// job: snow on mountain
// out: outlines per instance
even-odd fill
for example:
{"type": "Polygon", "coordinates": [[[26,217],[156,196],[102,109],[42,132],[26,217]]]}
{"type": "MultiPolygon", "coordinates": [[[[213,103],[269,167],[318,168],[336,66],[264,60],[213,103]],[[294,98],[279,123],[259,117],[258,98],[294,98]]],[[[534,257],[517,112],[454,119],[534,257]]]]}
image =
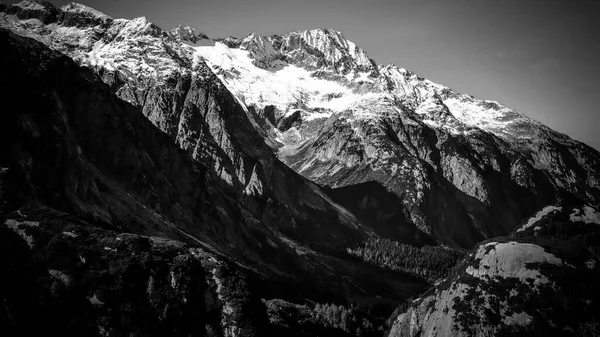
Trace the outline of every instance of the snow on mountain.
{"type": "MultiPolygon", "coordinates": [[[[555,188],[570,191],[585,198],[598,198],[589,188],[598,185],[598,171],[592,167],[600,165],[598,154],[512,109],[494,101],[482,100],[425,79],[404,68],[393,65],[377,66],[363,51],[337,31],[316,29],[266,37],[255,33],[239,41],[231,38],[211,47],[199,47],[194,50],[211,68],[248,111],[254,111],[270,122],[264,126],[267,139],[276,145],[280,158],[295,170],[313,181],[335,188],[376,179],[402,197],[406,208],[411,209],[410,219],[425,232],[431,232],[431,209],[421,212],[436,189],[431,181],[436,181],[428,167],[441,174],[461,192],[480,201],[483,207],[504,208],[500,205],[512,192],[506,183],[498,183],[492,172],[503,172],[508,162],[513,182],[539,196],[539,207],[554,200],[552,194],[541,195],[538,191],[548,188],[542,178],[535,178],[540,170],[553,181],[555,188]],[[495,184],[506,187],[506,197],[496,198],[495,184]],[[579,169],[570,166],[574,157],[579,169]],[[463,145],[475,152],[459,150],[463,145]]],[[[517,212],[509,222],[516,222],[537,208],[528,208],[517,212]]],[[[486,233],[490,229],[478,229],[486,233]]],[[[487,226],[481,223],[477,227],[487,226]]]]}
{"type": "MultiPolygon", "coordinates": [[[[248,105],[255,105],[259,108],[274,104],[283,115],[303,103],[310,109],[324,108],[334,113],[355,107],[360,111],[360,102],[370,103],[392,95],[413,108],[415,112],[423,115],[425,123],[432,127],[445,129],[453,133],[463,133],[474,127],[491,132],[499,136],[515,137],[528,137],[526,132],[519,132],[517,126],[521,124],[539,124],[512,110],[495,102],[478,100],[471,96],[454,93],[451,89],[422,78],[407,70],[393,65],[377,67],[363,50],[334,30],[315,29],[268,37],[254,33],[243,39],[239,44],[223,41],[227,45],[247,51],[247,55],[239,54],[229,61],[215,55],[233,53],[220,47],[210,51],[206,48],[199,50],[211,66],[223,69],[222,65],[228,63],[229,76],[220,76],[227,86],[248,105]],[[272,73],[284,72],[285,82],[294,84],[281,86],[280,76],[274,83],[271,76],[256,76],[260,69],[267,69],[272,73]],[[311,77],[320,78],[338,85],[337,90],[323,91],[323,85],[314,86],[311,77]],[[306,88],[314,88],[322,95],[332,100],[316,99],[321,103],[309,102],[314,98],[306,95],[306,88]],[[290,64],[305,70],[292,75],[285,71],[290,64]],[[445,118],[431,116],[434,111],[445,110],[445,118]],[[256,85],[262,81],[264,87],[257,90],[256,85]],[[253,86],[240,87],[240,81],[253,86]],[[247,64],[246,59],[252,59],[252,66],[247,64]],[[282,90],[289,94],[282,95],[282,90]]],[[[330,112],[320,116],[331,116],[330,112]]]]}
{"type": "MultiPolygon", "coordinates": [[[[256,52],[253,57],[249,56],[250,52],[242,49],[231,48],[217,41],[214,46],[202,46],[194,48],[198,56],[207,61],[215,73],[227,86],[245,106],[253,105],[263,108],[267,105],[274,105],[280,111],[287,114],[298,108],[307,110],[332,107],[334,112],[341,111],[347,107],[350,101],[347,96],[352,94],[351,90],[335,82],[311,77],[311,72],[296,66],[287,64],[282,61],[269,63],[273,65],[282,67],[276,71],[263,69],[255,66],[253,61],[257,59],[256,52]]],[[[249,43],[246,38],[245,43],[249,43]]]]}
{"type": "MultiPolygon", "coordinates": [[[[119,83],[120,97],[137,105],[145,104],[144,90],[161,87],[176,76],[199,76],[205,80],[214,74],[243,107],[254,126],[282,161],[308,179],[333,188],[375,181],[399,197],[408,219],[424,232],[442,237],[461,231],[471,233],[470,245],[490,235],[509,232],[526,216],[569,195],[593,204],[600,199],[600,157],[597,152],[497,102],[478,99],[425,79],[406,69],[395,65],[377,65],[362,49],[333,29],[318,29],[267,36],[255,33],[241,39],[233,37],[211,40],[186,26],[164,31],[143,17],[132,19],[113,19],[85,6],[70,4],[59,10],[45,7],[36,2],[26,1],[19,7],[9,7],[0,14],[0,24],[22,35],[33,37],[99,72],[109,84],[119,83]],[[439,208],[440,198],[445,206],[439,208]],[[447,227],[450,222],[458,228],[447,227]]],[[[166,102],[158,100],[154,111],[144,111],[154,123],[162,127],[166,102]]],[[[244,168],[238,167],[238,180],[245,180],[244,168]]],[[[227,182],[235,179],[220,169],[227,182]]],[[[177,99],[167,104],[177,106],[177,99]]]]}

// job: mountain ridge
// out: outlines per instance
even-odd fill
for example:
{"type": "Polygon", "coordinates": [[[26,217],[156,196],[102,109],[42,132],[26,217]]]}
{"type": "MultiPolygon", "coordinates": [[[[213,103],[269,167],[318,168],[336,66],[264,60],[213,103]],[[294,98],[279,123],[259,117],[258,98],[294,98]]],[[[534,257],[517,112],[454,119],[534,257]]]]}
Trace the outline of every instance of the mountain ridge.
{"type": "MultiPolygon", "coordinates": [[[[279,36],[251,35],[234,43],[199,45],[181,43],[145,19],[117,19],[107,27],[100,25],[66,33],[59,25],[26,26],[5,16],[3,25],[41,41],[100,71],[123,99],[147,106],[143,112],[163,129],[175,127],[165,114],[139,94],[185,68],[206,64],[246,112],[251,124],[282,161],[309,180],[333,188],[374,180],[400,197],[410,225],[435,237],[446,237],[446,223],[467,222],[466,228],[449,231],[481,233],[461,243],[471,245],[481,238],[507,231],[522,218],[559,198],[572,196],[595,202],[600,196],[598,172],[594,168],[600,166],[600,155],[585,146],[495,102],[479,100],[470,95],[458,94],[447,87],[433,83],[405,69],[391,66],[375,66],[367,56],[358,59],[366,67],[356,66],[356,59],[348,55],[352,49],[362,56],[363,51],[347,40],[341,43],[322,30],[292,32],[279,36]],[[438,195],[444,195],[447,203],[460,211],[444,215],[434,209],[438,195]],[[520,207],[508,200],[513,191],[520,196],[520,207]],[[140,47],[136,44],[142,42],[147,54],[143,59],[139,58],[140,47]],[[99,42],[94,34],[105,29],[107,34],[99,42]],[[508,190],[495,196],[493,190],[507,186],[508,190]],[[350,171],[361,172],[362,176],[345,174],[350,171]],[[502,225],[493,218],[504,219],[502,225]],[[502,213],[511,208],[507,216],[502,213]]],[[[237,164],[225,171],[218,168],[225,159],[217,159],[217,169],[228,182],[241,173],[237,164]]],[[[25,18],[35,15],[50,16],[29,10],[8,9],[25,18]]],[[[171,106],[177,116],[178,104],[171,106]]]]}

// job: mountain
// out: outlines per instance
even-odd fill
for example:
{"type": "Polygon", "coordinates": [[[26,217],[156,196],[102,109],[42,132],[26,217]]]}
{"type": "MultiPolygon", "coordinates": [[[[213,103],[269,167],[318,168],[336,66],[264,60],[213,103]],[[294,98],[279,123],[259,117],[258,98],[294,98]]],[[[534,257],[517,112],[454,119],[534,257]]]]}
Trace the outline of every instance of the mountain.
{"type": "Polygon", "coordinates": [[[333,29],[319,29],[267,36],[256,33],[240,38],[211,39],[186,25],[166,31],[144,18],[115,19],[87,6],[73,3],[58,8],[44,1],[24,1],[14,5],[0,4],[0,93],[3,102],[16,103],[0,116],[0,217],[4,250],[2,267],[18,276],[3,283],[3,325],[22,335],[34,331],[26,322],[44,320],[51,331],[80,335],[163,334],[324,336],[381,335],[392,309],[398,307],[389,326],[391,335],[429,334],[435,326],[446,333],[483,334],[528,331],[595,334],[597,323],[587,315],[595,309],[596,294],[588,288],[597,280],[596,268],[582,269],[598,260],[595,225],[583,225],[597,213],[600,153],[503,105],[456,92],[395,65],[378,65],[358,46],[333,29]],[[547,311],[541,314],[501,296],[511,286],[547,311]],[[561,222],[540,233],[537,220],[556,213],[561,222]],[[508,315],[508,308],[521,326],[489,328],[508,315]],[[486,288],[502,306],[489,307],[476,290],[486,288]],[[530,265],[543,261],[560,269],[550,276],[530,265]],[[519,268],[506,284],[493,282],[506,268],[519,268]],[[542,285],[519,278],[520,272],[553,281],[542,285]],[[584,309],[583,314],[558,319],[572,304],[584,309]],[[562,286],[568,290],[548,303],[542,296],[562,286]],[[474,321],[468,314],[470,307],[478,307],[487,319],[474,321]],[[431,307],[437,302],[457,304],[451,311],[431,307]],[[422,301],[405,302],[433,286],[422,301]],[[458,287],[471,294],[463,299],[454,289],[458,287]]]}
{"type": "MultiPolygon", "coordinates": [[[[1,305],[0,326],[3,335],[13,336],[45,333],[75,335],[153,335],[264,336],[278,332],[288,336],[288,328],[273,323],[270,316],[285,315],[287,299],[315,303],[331,301],[343,302],[354,296],[368,303],[385,301],[392,305],[409,294],[425,290],[425,282],[398,272],[388,272],[358,261],[317,252],[307,246],[275,234],[256,218],[205,163],[196,161],[167,135],[151,123],[138,108],[118,98],[92,70],[78,66],[69,58],[32,39],[20,37],[0,27],[0,46],[4,52],[0,59],[0,98],[17,103],[0,116],[0,210],[2,250],[0,265],[7,275],[0,286],[1,305]],[[378,280],[369,279],[373,273],[378,273],[378,280]]],[[[310,310],[304,330],[324,335],[349,335],[343,330],[318,323],[310,310]]],[[[365,317],[367,332],[376,330],[365,317]]]]}
{"type": "Polygon", "coordinates": [[[365,52],[334,30],[313,30],[266,37],[251,33],[238,47],[221,44],[200,47],[196,49],[240,102],[266,122],[263,133],[282,160],[296,171],[311,180],[334,189],[342,187],[376,183],[394,194],[407,222],[443,243],[468,247],[485,238],[507,233],[521,220],[547,204],[572,199],[598,203],[598,168],[600,164],[597,151],[556,132],[497,102],[477,99],[424,79],[404,68],[376,65],[365,52]]]}
{"type": "MultiPolygon", "coordinates": [[[[130,20],[114,19],[81,5],[72,4],[59,9],[32,9],[37,2],[25,1],[5,9],[2,24],[15,32],[35,38],[96,70],[121,98],[140,107],[148,118],[197,158],[201,152],[213,152],[202,160],[214,161],[215,171],[237,191],[246,190],[247,195],[276,184],[264,182],[271,166],[280,163],[266,153],[272,151],[291,168],[309,180],[333,189],[349,186],[379,185],[395,195],[400,221],[391,228],[371,229],[410,242],[419,242],[427,236],[440,243],[467,248],[486,238],[507,233],[521,220],[545,205],[571,199],[597,203],[600,196],[597,169],[600,165],[598,152],[496,102],[477,99],[424,79],[404,68],[378,65],[361,49],[334,29],[320,29],[269,36],[254,33],[243,39],[231,38],[213,41],[196,35],[189,27],[166,32],[142,17],[130,20]],[[219,90],[230,92],[246,114],[252,128],[236,135],[259,134],[269,148],[262,146],[262,140],[234,142],[228,137],[234,131],[221,132],[223,125],[209,118],[204,132],[187,129],[189,123],[182,123],[190,110],[203,109],[187,92],[196,73],[207,77],[218,76],[219,90]],[[243,163],[239,153],[255,162],[258,157],[271,159],[263,174],[251,163],[243,163]],[[196,151],[197,138],[209,151],[196,151]],[[255,142],[258,147],[242,148],[255,142]]],[[[273,199],[288,203],[289,194],[282,192],[273,199]]]]}
{"type": "MultiPolygon", "coordinates": [[[[176,69],[161,87],[148,86],[145,92],[126,91],[128,87],[123,82],[104,84],[99,76],[112,79],[110,72],[99,74],[75,65],[71,59],[27,39],[2,31],[2,100],[19,103],[21,108],[2,114],[2,195],[8,206],[2,212],[3,227],[32,240],[32,246],[24,250],[19,236],[9,235],[6,255],[35,255],[31,262],[41,269],[24,270],[32,282],[47,282],[47,270],[57,270],[69,277],[82,270],[73,269],[76,259],[54,266],[53,250],[60,256],[61,246],[46,246],[46,240],[55,237],[61,243],[65,234],[54,231],[54,224],[73,225],[77,230],[65,230],[78,236],[97,227],[108,232],[95,232],[95,241],[88,243],[99,250],[92,254],[102,254],[105,247],[113,249],[113,238],[124,232],[140,236],[142,241],[167,240],[167,245],[187,246],[210,252],[209,257],[231,264],[233,269],[256,280],[251,296],[276,297],[299,300],[346,302],[350,298],[390,306],[425,286],[425,282],[400,273],[383,271],[339,253],[370,235],[351,213],[335,203],[317,186],[298,175],[278,161],[270,149],[250,146],[261,142],[242,109],[202,62],[194,68],[176,69]],[[182,91],[182,101],[176,104],[177,122],[164,122],[163,98],[170,97],[176,89],[182,91]],[[144,98],[145,105],[132,104],[115,95],[114,91],[144,98]],[[31,235],[27,222],[43,222],[31,235]],[[162,115],[154,119],[144,108],[162,115]],[[381,276],[377,279],[369,279],[375,271],[381,276]],[[74,220],[63,221],[63,213],[74,220]],[[42,235],[42,243],[36,244],[38,235],[42,235]]],[[[90,269],[90,275],[72,280],[84,314],[94,304],[85,299],[94,295],[86,280],[101,275],[90,269]]],[[[10,312],[27,313],[11,296],[3,321],[21,331],[28,319],[10,312]]],[[[124,318],[124,330],[115,325],[114,332],[136,330],[144,319],[156,319],[153,313],[167,307],[146,308],[149,316],[141,316],[134,322],[124,318]]],[[[152,254],[170,264],[175,253],[182,254],[180,249],[162,249],[160,244],[152,254]]],[[[128,268],[112,271],[116,284],[104,285],[123,293],[121,279],[128,268]]],[[[27,291],[17,283],[3,286],[4,298],[27,291]]],[[[75,242],[65,248],[77,258],[86,245],[75,242]]],[[[64,298],[42,286],[40,296],[55,296],[60,304],[64,298]]],[[[133,263],[131,268],[140,268],[150,278],[153,266],[133,263]]],[[[36,7],[30,3],[24,8],[41,10],[30,15],[49,15],[43,5],[36,7]]],[[[31,320],[59,308],[44,305],[31,320]]],[[[66,316],[57,321],[56,331],[64,330],[66,320],[79,318],[66,316]]],[[[133,22],[133,26],[153,34],[153,26],[133,22]]],[[[235,278],[233,291],[247,293],[242,283],[235,278]]],[[[130,302],[114,301],[109,313],[130,302]]],[[[92,318],[104,321],[119,318],[94,314],[92,318]]],[[[160,303],[168,306],[181,305],[179,300],[160,303]]],[[[72,334],[80,334],[85,326],[75,326],[72,334]]],[[[137,247],[124,245],[125,252],[133,252],[137,247]]],[[[230,310],[224,303],[213,310],[230,310]]],[[[213,267],[205,267],[205,274],[210,277],[213,267]]],[[[174,315],[186,315],[184,309],[174,311],[174,315]]],[[[160,49],[164,58],[172,49],[160,49]]],[[[144,301],[146,295],[138,294],[134,299],[144,301]]],[[[232,329],[235,323],[227,323],[222,329],[232,329]]],[[[9,271],[15,268],[10,261],[5,261],[9,271]]],[[[24,306],[40,300],[34,296],[24,306]]],[[[151,282],[144,276],[135,282],[151,282]]],[[[70,16],[70,23],[82,18],[70,16]]]]}

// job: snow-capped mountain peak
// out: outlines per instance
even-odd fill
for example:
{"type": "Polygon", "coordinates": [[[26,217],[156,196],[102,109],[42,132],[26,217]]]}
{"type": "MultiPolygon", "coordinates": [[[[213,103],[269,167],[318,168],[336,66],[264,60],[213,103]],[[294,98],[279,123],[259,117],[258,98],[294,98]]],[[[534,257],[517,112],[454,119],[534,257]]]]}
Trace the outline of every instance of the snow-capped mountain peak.
{"type": "Polygon", "coordinates": [[[279,40],[281,52],[293,63],[316,69],[323,68],[338,71],[345,74],[351,71],[370,71],[375,69],[375,63],[370,59],[365,51],[360,48],[354,43],[343,36],[341,32],[331,29],[314,29],[308,30],[291,32],[283,35],[279,40]]]}
{"type": "Polygon", "coordinates": [[[275,35],[267,36],[257,33],[252,33],[242,40],[231,37],[219,41],[232,48],[239,48],[247,51],[257,67],[265,69],[278,66],[270,63],[274,61],[283,61],[310,70],[322,70],[344,75],[360,72],[368,72],[377,71],[377,66],[368,56],[366,52],[360,48],[354,43],[343,36],[341,32],[331,29],[315,29],[290,32],[282,35],[275,35]]]}

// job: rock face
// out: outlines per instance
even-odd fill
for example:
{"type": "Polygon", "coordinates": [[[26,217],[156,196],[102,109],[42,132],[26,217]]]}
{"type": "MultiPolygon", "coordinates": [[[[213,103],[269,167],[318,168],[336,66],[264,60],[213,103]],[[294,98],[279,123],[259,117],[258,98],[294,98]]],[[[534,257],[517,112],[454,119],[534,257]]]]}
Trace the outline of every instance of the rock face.
{"type": "Polygon", "coordinates": [[[180,24],[179,26],[170,31],[169,34],[174,38],[182,42],[188,42],[194,44],[198,43],[201,39],[209,39],[206,35],[202,33],[196,33],[195,29],[194,29],[189,26],[182,27],[180,24]]]}
{"type": "Polygon", "coordinates": [[[523,228],[506,237],[497,238],[479,245],[456,269],[456,273],[413,302],[406,312],[397,316],[388,336],[497,336],[518,334],[565,336],[596,335],[600,334],[600,323],[597,318],[599,293],[597,285],[600,275],[596,266],[600,244],[600,220],[592,216],[585,218],[574,218],[574,213],[598,214],[598,210],[588,205],[552,207],[552,211],[541,212],[526,221],[523,228]]]}

